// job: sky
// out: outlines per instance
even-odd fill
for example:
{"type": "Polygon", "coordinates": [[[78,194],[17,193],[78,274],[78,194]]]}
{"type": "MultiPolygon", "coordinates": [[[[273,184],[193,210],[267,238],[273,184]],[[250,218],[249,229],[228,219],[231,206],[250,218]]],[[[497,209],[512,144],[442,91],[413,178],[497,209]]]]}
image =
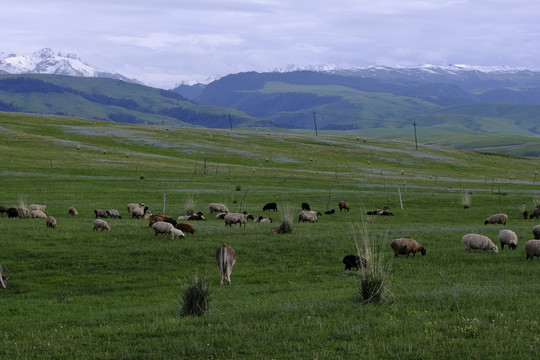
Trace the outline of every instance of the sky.
{"type": "Polygon", "coordinates": [[[535,0],[313,0],[134,0],[21,0],[3,2],[0,14],[0,52],[29,55],[43,48],[50,48],[57,53],[74,53],[88,63],[105,71],[116,72],[155,87],[170,89],[183,82],[207,82],[229,74],[250,71],[271,71],[295,66],[302,67],[330,65],[347,68],[377,65],[410,66],[422,63],[437,65],[462,64],[481,66],[502,66],[540,68],[540,1],[535,0]]]}

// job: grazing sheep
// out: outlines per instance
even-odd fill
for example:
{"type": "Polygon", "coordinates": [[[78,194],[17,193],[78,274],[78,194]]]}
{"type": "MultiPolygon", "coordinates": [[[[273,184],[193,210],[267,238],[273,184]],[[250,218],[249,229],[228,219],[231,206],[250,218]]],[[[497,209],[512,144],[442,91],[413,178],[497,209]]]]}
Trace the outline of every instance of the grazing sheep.
{"type": "Polygon", "coordinates": [[[0,264],[0,283],[3,288],[6,288],[7,286],[7,282],[9,278],[4,275],[2,266],[0,264]]]}
{"type": "Polygon", "coordinates": [[[43,211],[39,210],[32,210],[30,214],[31,218],[39,218],[46,219],[47,217],[47,216],[43,211]]]}
{"type": "Polygon", "coordinates": [[[537,226],[534,226],[532,230],[534,238],[535,239],[540,239],[540,225],[535,225],[537,226]]]}
{"type": "Polygon", "coordinates": [[[484,224],[500,224],[505,225],[508,219],[508,217],[506,214],[500,213],[499,214],[495,214],[490,216],[489,218],[484,221],[484,224]]]}
{"type": "Polygon", "coordinates": [[[351,270],[352,267],[356,267],[354,268],[358,269],[361,267],[366,267],[366,258],[355,255],[348,255],[344,257],[342,261],[345,265],[345,270],[351,270]]]}
{"type": "Polygon", "coordinates": [[[95,218],[107,218],[109,217],[108,213],[104,210],[100,209],[96,209],[94,210],[95,216],[95,218]]]}
{"type": "Polygon", "coordinates": [[[529,213],[529,211],[525,209],[522,214],[524,218],[524,219],[528,219],[529,213]]]}
{"type": "Polygon", "coordinates": [[[301,204],[302,210],[303,211],[311,211],[310,206],[309,204],[304,202],[304,203],[301,204]]]}
{"type": "Polygon", "coordinates": [[[159,222],[167,222],[173,225],[173,226],[177,224],[176,220],[175,220],[170,216],[162,214],[154,214],[150,216],[149,221],[149,227],[151,227],[154,223],[159,222]]]}
{"type": "Polygon", "coordinates": [[[225,215],[229,214],[227,213],[219,213],[216,215],[216,219],[224,219],[225,215]]]}
{"type": "Polygon", "coordinates": [[[325,214],[328,214],[326,215],[330,214],[334,214],[335,213],[335,209],[331,209],[331,210],[325,212],[325,214]]]}
{"type": "Polygon", "coordinates": [[[470,252],[471,249],[478,249],[486,251],[487,250],[492,250],[496,253],[498,253],[498,248],[487,236],[476,234],[467,234],[462,237],[462,243],[466,246],[465,251],[470,252]]]}
{"type": "Polygon", "coordinates": [[[350,209],[350,204],[349,206],[348,202],[344,201],[339,201],[338,206],[340,211],[345,210],[348,212],[350,209]]]}
{"type": "Polygon", "coordinates": [[[9,207],[11,208],[8,208],[7,213],[8,218],[17,218],[19,216],[19,212],[18,212],[17,208],[13,207],[9,207]]]}
{"type": "Polygon", "coordinates": [[[229,226],[232,227],[232,224],[236,224],[238,223],[240,228],[243,224],[245,228],[248,219],[254,220],[253,216],[245,211],[242,213],[229,213],[224,216],[225,224],[225,226],[229,226]]]}
{"type": "Polygon", "coordinates": [[[47,216],[46,221],[46,226],[50,228],[55,228],[57,223],[56,219],[52,216],[47,216]]]}
{"type": "Polygon", "coordinates": [[[190,224],[184,223],[176,223],[178,224],[174,225],[175,228],[180,230],[186,233],[194,234],[196,231],[194,227],[190,224]]]}
{"type": "Polygon", "coordinates": [[[144,219],[149,220],[149,219],[152,214],[152,212],[150,211],[148,211],[146,212],[142,215],[143,220],[144,219]]]}
{"type": "Polygon", "coordinates": [[[540,208],[535,208],[529,216],[529,219],[533,219],[534,218],[538,219],[540,215],[540,208]]]}
{"type": "Polygon", "coordinates": [[[261,216],[260,216],[254,220],[254,222],[265,223],[272,223],[274,222],[272,218],[265,218],[261,216]]]}
{"type": "Polygon", "coordinates": [[[323,215],[319,212],[311,211],[301,211],[298,215],[299,220],[297,221],[300,222],[317,222],[318,220],[318,216],[322,216],[323,215]]]}
{"type": "Polygon", "coordinates": [[[31,213],[34,210],[39,210],[44,212],[47,206],[46,205],[32,204],[28,207],[28,208],[31,213]]]}
{"type": "Polygon", "coordinates": [[[145,206],[134,207],[131,212],[132,216],[132,218],[136,218],[138,219],[142,217],[144,218],[147,211],[149,210],[148,206],[143,205],[145,206]]]}
{"type": "Polygon", "coordinates": [[[526,241],[525,246],[526,256],[526,260],[531,259],[536,256],[540,258],[540,240],[536,239],[526,241]]]}
{"type": "Polygon", "coordinates": [[[223,204],[219,203],[211,203],[209,206],[210,212],[211,214],[215,212],[222,213],[229,213],[229,209],[223,204]]]}
{"type": "Polygon", "coordinates": [[[31,213],[28,208],[22,207],[17,207],[18,217],[21,218],[29,218],[31,217],[31,213]]]}
{"type": "Polygon", "coordinates": [[[394,240],[389,244],[394,251],[394,258],[401,254],[402,255],[407,255],[408,258],[411,252],[413,254],[413,258],[418,251],[424,256],[426,254],[426,250],[424,246],[420,244],[415,240],[410,238],[399,238],[394,240]]]}
{"type": "Polygon", "coordinates": [[[74,207],[70,207],[68,211],[68,215],[77,216],[78,216],[78,212],[76,208],[74,207]]]}
{"type": "Polygon", "coordinates": [[[230,276],[232,272],[234,265],[236,261],[236,254],[234,249],[230,245],[223,243],[217,248],[216,253],[216,260],[217,260],[220,272],[220,284],[223,284],[225,282],[230,285],[231,283],[230,276]]]}
{"type": "Polygon", "coordinates": [[[263,206],[263,211],[271,211],[269,210],[277,211],[277,204],[273,202],[272,203],[268,203],[263,206]]]}
{"type": "Polygon", "coordinates": [[[111,229],[106,221],[101,219],[94,219],[93,221],[94,229],[92,230],[96,231],[100,228],[102,232],[104,230],[111,231],[111,229]]]}
{"type": "Polygon", "coordinates": [[[6,214],[7,212],[10,207],[8,206],[0,206],[0,213],[3,218],[5,212],[6,214]]]}
{"type": "Polygon", "coordinates": [[[143,203],[129,203],[126,207],[127,210],[129,214],[131,214],[135,208],[144,208],[145,204],[143,203]]]}
{"type": "Polygon", "coordinates": [[[504,250],[504,245],[509,245],[507,246],[513,250],[517,248],[518,239],[516,234],[513,231],[504,229],[499,231],[498,235],[498,239],[500,242],[501,246],[501,250],[504,250]]]}
{"type": "Polygon", "coordinates": [[[170,223],[161,221],[158,221],[150,225],[155,230],[155,237],[157,237],[159,233],[160,234],[170,234],[170,230],[175,227],[170,223]]]}
{"type": "Polygon", "coordinates": [[[114,209],[110,209],[106,210],[106,212],[109,218],[116,218],[120,219],[122,218],[118,210],[114,209]]]}
{"type": "Polygon", "coordinates": [[[182,230],[178,229],[173,227],[173,228],[170,229],[171,239],[174,239],[174,237],[180,238],[184,238],[186,237],[182,230]]]}

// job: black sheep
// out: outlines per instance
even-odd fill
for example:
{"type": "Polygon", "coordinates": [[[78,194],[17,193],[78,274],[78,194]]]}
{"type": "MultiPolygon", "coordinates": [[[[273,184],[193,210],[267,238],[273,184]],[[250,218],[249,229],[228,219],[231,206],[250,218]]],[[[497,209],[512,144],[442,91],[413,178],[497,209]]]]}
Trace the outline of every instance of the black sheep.
{"type": "Polygon", "coordinates": [[[7,214],[8,218],[17,218],[19,216],[19,212],[18,212],[17,208],[11,207],[7,210],[7,214]]]}
{"type": "Polygon", "coordinates": [[[348,255],[343,258],[343,262],[345,265],[345,270],[351,270],[352,266],[358,269],[361,267],[366,267],[366,262],[365,258],[362,257],[362,258],[356,255],[348,255]]]}
{"type": "Polygon", "coordinates": [[[308,203],[302,203],[301,206],[302,206],[302,210],[309,211],[311,211],[310,206],[308,203]]]}
{"type": "Polygon", "coordinates": [[[334,214],[335,213],[335,209],[331,209],[331,210],[325,212],[325,214],[334,214]]]}
{"type": "Polygon", "coordinates": [[[268,203],[263,207],[263,211],[271,211],[269,210],[277,211],[277,204],[273,202],[272,203],[268,203]]]}

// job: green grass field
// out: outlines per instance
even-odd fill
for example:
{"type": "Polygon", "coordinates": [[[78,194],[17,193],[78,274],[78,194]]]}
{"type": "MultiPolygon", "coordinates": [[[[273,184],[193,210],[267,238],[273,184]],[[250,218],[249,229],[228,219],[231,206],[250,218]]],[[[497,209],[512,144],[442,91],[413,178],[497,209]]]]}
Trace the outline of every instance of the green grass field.
{"type": "Polygon", "coordinates": [[[523,220],[522,208],[532,209],[540,196],[539,159],[469,152],[411,143],[358,136],[307,135],[115,124],[90,120],[0,113],[0,205],[47,204],[46,213],[59,221],[55,229],[46,228],[44,219],[0,219],[1,248],[0,263],[9,279],[7,289],[0,288],[1,309],[0,357],[8,359],[429,359],[531,359],[540,356],[540,259],[525,260],[524,242],[532,238],[532,228],[539,220],[523,220]],[[360,278],[358,271],[344,271],[343,256],[356,253],[367,232],[389,276],[384,303],[364,305],[359,302],[360,278]],[[155,236],[145,220],[127,217],[126,204],[143,201],[155,213],[181,216],[190,202],[208,218],[205,222],[191,222],[198,232],[183,239],[155,236]],[[487,235],[498,245],[497,234],[503,228],[514,230],[520,239],[517,250],[465,253],[460,237],[471,232],[487,235]],[[209,309],[203,317],[181,317],[183,291],[197,276],[211,287],[209,309]],[[224,202],[232,211],[247,210],[255,216],[267,215],[279,221],[275,225],[249,222],[245,228],[227,227],[207,211],[210,202],[224,202]],[[224,241],[234,246],[238,259],[231,276],[232,285],[221,285],[214,251],[224,241]],[[427,248],[427,256],[395,257],[388,243],[397,237],[413,237],[427,248]],[[108,219],[111,232],[92,231],[93,209],[119,209],[123,219],[108,219]],[[323,215],[316,224],[295,222],[303,201],[322,212],[335,207],[335,215],[323,215]],[[284,215],[294,218],[292,234],[269,234],[284,215]],[[498,211],[509,214],[508,225],[484,225],[484,219],[498,211]],[[387,206],[394,216],[366,216],[365,212],[387,206]],[[279,212],[262,214],[264,203],[277,202],[279,212]],[[342,199],[351,203],[351,212],[340,212],[336,204],[342,199]],[[470,194],[471,208],[463,209],[462,194],[470,194]],[[68,216],[69,206],[78,208],[79,217],[68,216]]]}

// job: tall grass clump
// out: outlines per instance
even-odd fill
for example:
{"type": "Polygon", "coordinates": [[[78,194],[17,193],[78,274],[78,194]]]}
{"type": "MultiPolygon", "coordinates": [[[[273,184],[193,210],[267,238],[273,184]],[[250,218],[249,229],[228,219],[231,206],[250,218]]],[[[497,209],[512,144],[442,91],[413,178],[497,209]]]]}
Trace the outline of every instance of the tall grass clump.
{"type": "Polygon", "coordinates": [[[383,249],[384,241],[377,241],[371,237],[367,224],[362,217],[362,223],[359,227],[359,234],[360,240],[357,239],[356,235],[354,236],[357,248],[358,256],[365,259],[365,266],[360,267],[360,300],[362,304],[379,303],[385,303],[390,301],[391,294],[388,287],[390,270],[390,265],[384,261],[384,251],[383,249]]]}
{"type": "Polygon", "coordinates": [[[184,207],[185,207],[185,214],[188,215],[193,215],[195,211],[195,204],[194,202],[193,195],[190,194],[186,200],[184,207]]]}
{"type": "Polygon", "coordinates": [[[188,286],[183,290],[182,299],[182,307],[181,316],[203,316],[208,309],[210,295],[211,293],[210,286],[195,276],[193,284],[188,286]]]}
{"type": "Polygon", "coordinates": [[[461,195],[461,203],[463,207],[463,208],[467,209],[470,208],[472,199],[471,198],[471,194],[467,192],[463,192],[461,195]]]}

